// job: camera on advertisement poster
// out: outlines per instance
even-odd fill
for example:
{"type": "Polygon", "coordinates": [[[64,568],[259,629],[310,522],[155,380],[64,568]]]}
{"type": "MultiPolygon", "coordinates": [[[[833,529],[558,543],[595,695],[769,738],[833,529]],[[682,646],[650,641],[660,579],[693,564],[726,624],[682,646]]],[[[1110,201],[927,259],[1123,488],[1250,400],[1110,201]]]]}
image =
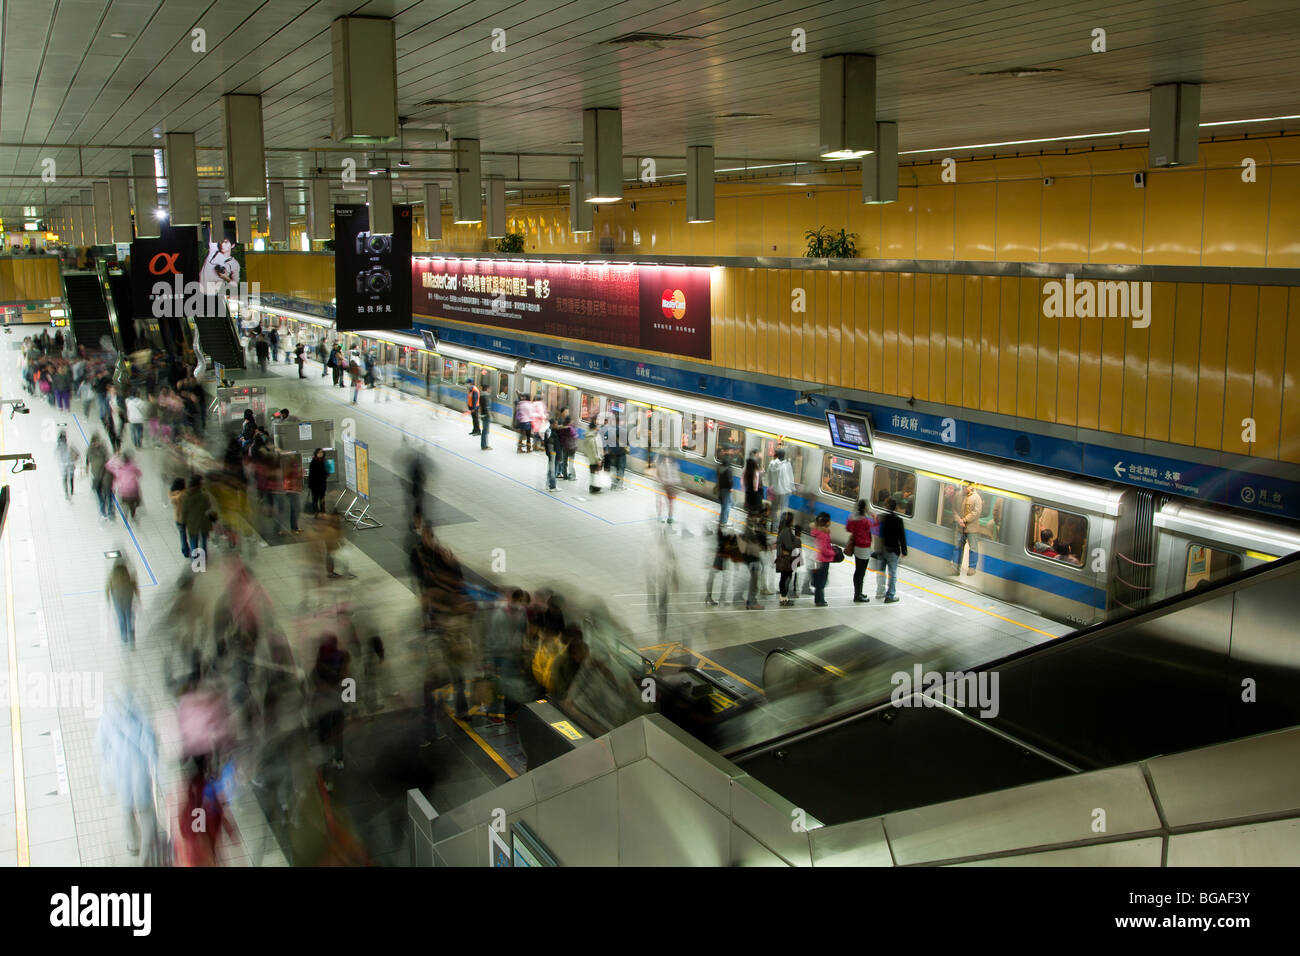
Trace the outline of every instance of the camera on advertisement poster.
{"type": "Polygon", "coordinates": [[[392,282],[391,275],[388,269],[376,266],[369,269],[357,275],[357,294],[370,294],[374,295],[386,293],[391,290],[392,282]]]}
{"type": "Polygon", "coordinates": [[[373,234],[366,232],[360,232],[356,239],[356,251],[358,255],[373,256],[388,254],[391,250],[392,235],[373,234]]]}

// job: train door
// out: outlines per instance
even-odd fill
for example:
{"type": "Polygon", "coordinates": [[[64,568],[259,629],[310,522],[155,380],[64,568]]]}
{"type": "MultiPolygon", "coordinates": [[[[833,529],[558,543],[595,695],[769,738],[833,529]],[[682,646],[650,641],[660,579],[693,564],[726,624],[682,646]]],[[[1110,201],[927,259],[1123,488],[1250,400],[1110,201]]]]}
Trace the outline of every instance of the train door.
{"type": "Polygon", "coordinates": [[[652,411],[650,422],[650,446],[656,454],[661,452],[679,454],[682,431],[681,413],[674,410],[656,406],[652,411]]]}

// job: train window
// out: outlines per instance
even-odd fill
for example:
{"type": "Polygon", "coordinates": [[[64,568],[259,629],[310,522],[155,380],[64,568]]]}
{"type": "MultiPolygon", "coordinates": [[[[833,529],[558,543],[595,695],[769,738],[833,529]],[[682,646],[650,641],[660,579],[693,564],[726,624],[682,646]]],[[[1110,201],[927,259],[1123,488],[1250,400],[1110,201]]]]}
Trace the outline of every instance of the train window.
{"type": "Polygon", "coordinates": [[[599,414],[600,406],[600,401],[599,396],[585,392],[580,392],[580,417],[583,422],[589,422],[593,416],[599,414]]]}
{"type": "MultiPolygon", "coordinates": [[[[978,500],[971,505],[979,510],[978,520],[972,525],[968,522],[967,531],[1000,542],[1006,511],[1006,499],[987,490],[976,488],[974,492],[978,500]]],[[[962,484],[944,483],[940,495],[938,525],[955,529],[957,515],[963,512],[964,506],[962,484]]]]}
{"type": "Polygon", "coordinates": [[[558,416],[563,407],[567,407],[567,390],[559,386],[552,384],[546,384],[546,396],[548,411],[552,417],[558,416]]]}
{"type": "Polygon", "coordinates": [[[823,458],[821,481],[821,490],[826,493],[851,500],[859,498],[861,462],[856,459],[827,454],[823,458]]]}
{"type": "Polygon", "coordinates": [[[680,450],[685,453],[700,457],[704,456],[706,452],[708,421],[702,416],[692,413],[684,413],[682,417],[682,428],[680,444],[680,450]]]}
{"type": "Polygon", "coordinates": [[[454,381],[455,377],[455,362],[451,359],[444,359],[442,363],[442,374],[441,376],[443,380],[454,381]]]}
{"type": "Polygon", "coordinates": [[[767,482],[766,469],[778,449],[785,451],[785,459],[791,463],[793,475],[792,479],[795,484],[802,484],[805,446],[795,443],[786,443],[775,437],[765,436],[760,444],[760,465],[764,470],[764,481],[767,482]]]}
{"type": "Polygon", "coordinates": [[[719,423],[715,451],[715,460],[720,463],[730,464],[734,467],[742,467],[745,459],[745,430],[719,423]]]}
{"type": "Polygon", "coordinates": [[[878,465],[874,470],[870,503],[877,510],[884,510],[886,501],[892,496],[895,500],[897,513],[904,517],[913,517],[915,505],[916,487],[916,476],[911,472],[878,465]]]}
{"type": "Polygon", "coordinates": [[[1077,567],[1082,565],[1087,549],[1088,519],[1082,515],[1034,504],[1025,548],[1029,553],[1077,567]]]}
{"type": "Polygon", "coordinates": [[[1189,545],[1184,590],[1189,591],[1210,585],[1240,572],[1242,565],[1242,558],[1238,554],[1214,549],[1201,545],[1189,545]]]}
{"type": "Polygon", "coordinates": [[[498,384],[497,393],[499,398],[504,399],[511,399],[510,390],[510,373],[502,371],[498,373],[498,384]]]}

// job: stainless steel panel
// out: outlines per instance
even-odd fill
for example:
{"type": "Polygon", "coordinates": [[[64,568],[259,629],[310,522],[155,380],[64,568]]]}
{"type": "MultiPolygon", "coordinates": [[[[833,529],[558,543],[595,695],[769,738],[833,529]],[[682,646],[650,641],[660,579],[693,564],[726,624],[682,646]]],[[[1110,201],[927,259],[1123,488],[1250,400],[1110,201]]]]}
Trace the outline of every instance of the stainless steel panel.
{"type": "Polygon", "coordinates": [[[881,818],[868,819],[812,830],[809,835],[811,843],[813,866],[828,867],[832,866],[891,867],[894,863],[881,818]]]}
{"type": "Polygon", "coordinates": [[[476,826],[450,839],[434,844],[434,850],[444,865],[455,867],[483,867],[489,863],[489,840],[486,826],[476,826]]]}
{"type": "Polygon", "coordinates": [[[1175,828],[1300,810],[1300,727],[1147,761],[1147,765],[1168,825],[1175,828]]]}
{"type": "Polygon", "coordinates": [[[605,738],[610,746],[616,765],[622,767],[645,757],[647,752],[646,745],[646,721],[638,719],[616,728],[605,738]]]}
{"type": "Polygon", "coordinates": [[[789,867],[788,863],[756,841],[743,830],[733,824],[731,829],[730,865],[748,867],[789,867]]]}
{"type": "Polygon", "coordinates": [[[484,795],[484,802],[490,805],[489,814],[493,809],[501,808],[509,815],[536,804],[537,798],[534,786],[534,775],[529,773],[509,781],[484,795]]]}
{"type": "Polygon", "coordinates": [[[1038,853],[1004,857],[988,860],[980,860],[954,865],[986,867],[1003,866],[1012,867],[1127,867],[1132,866],[1161,867],[1164,841],[1162,837],[1146,838],[1098,845],[1075,847],[1038,853]]]}
{"type": "Polygon", "coordinates": [[[410,857],[409,862],[411,867],[431,867],[435,865],[435,855],[432,842],[425,834],[412,832],[410,842],[410,857]]]}
{"type": "Polygon", "coordinates": [[[613,771],[615,767],[612,754],[607,743],[603,739],[586,743],[574,750],[530,772],[538,801],[546,800],[571,788],[613,771]]]}
{"type": "Polygon", "coordinates": [[[1300,865],[1300,820],[1292,819],[1177,835],[1170,837],[1167,865],[1173,867],[1217,866],[1283,866],[1292,867],[1300,865]]]}
{"type": "Polygon", "coordinates": [[[618,866],[725,866],[730,860],[730,823],[729,818],[650,759],[619,769],[617,774],[618,794],[618,866]]]}
{"type": "Polygon", "coordinates": [[[752,777],[744,776],[732,781],[731,815],[733,822],[743,828],[761,843],[795,866],[812,866],[811,846],[808,833],[794,828],[796,821],[811,829],[820,827],[822,823],[804,808],[800,808],[752,777]],[[804,810],[797,816],[795,810],[804,810]]]}
{"type": "Polygon", "coordinates": [[[1111,835],[1156,830],[1161,826],[1144,778],[1138,767],[1132,765],[1063,778],[889,815],[883,820],[896,860],[903,865],[979,856],[1000,851],[1070,843],[1097,837],[1092,828],[1095,809],[1105,810],[1106,833],[1111,835]]]}
{"type": "Polygon", "coordinates": [[[563,866],[617,866],[619,846],[619,804],[618,781],[614,773],[610,773],[537,804],[537,834],[563,866]]]}
{"type": "Polygon", "coordinates": [[[645,746],[647,756],[723,812],[728,812],[731,806],[731,780],[746,773],[658,714],[645,719],[645,746]]]}
{"type": "Polygon", "coordinates": [[[418,789],[407,790],[407,815],[413,833],[422,834],[432,841],[433,835],[433,823],[438,817],[438,813],[418,789]]]}
{"type": "Polygon", "coordinates": [[[1300,614],[1300,593],[1297,589],[1297,573],[1259,582],[1252,588],[1236,591],[1231,640],[1232,657],[1246,665],[1266,663],[1300,673],[1300,639],[1296,638],[1297,619],[1300,614]]]}

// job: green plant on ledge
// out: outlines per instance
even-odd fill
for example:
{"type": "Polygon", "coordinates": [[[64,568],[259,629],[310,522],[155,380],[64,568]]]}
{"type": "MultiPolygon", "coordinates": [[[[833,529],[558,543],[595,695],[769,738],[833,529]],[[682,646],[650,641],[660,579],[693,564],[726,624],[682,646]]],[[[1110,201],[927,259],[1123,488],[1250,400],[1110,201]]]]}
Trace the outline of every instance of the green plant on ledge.
{"type": "Polygon", "coordinates": [[[849,234],[842,228],[838,234],[833,233],[826,227],[822,227],[815,231],[808,231],[804,234],[808,241],[806,258],[853,258],[857,256],[855,241],[859,234],[849,234]]]}
{"type": "Polygon", "coordinates": [[[496,240],[496,249],[498,253],[520,253],[524,252],[525,238],[522,233],[508,233],[507,235],[496,240]]]}
{"type": "Polygon", "coordinates": [[[333,253],[335,250],[335,239],[324,240],[322,247],[323,251],[333,253]]]}

